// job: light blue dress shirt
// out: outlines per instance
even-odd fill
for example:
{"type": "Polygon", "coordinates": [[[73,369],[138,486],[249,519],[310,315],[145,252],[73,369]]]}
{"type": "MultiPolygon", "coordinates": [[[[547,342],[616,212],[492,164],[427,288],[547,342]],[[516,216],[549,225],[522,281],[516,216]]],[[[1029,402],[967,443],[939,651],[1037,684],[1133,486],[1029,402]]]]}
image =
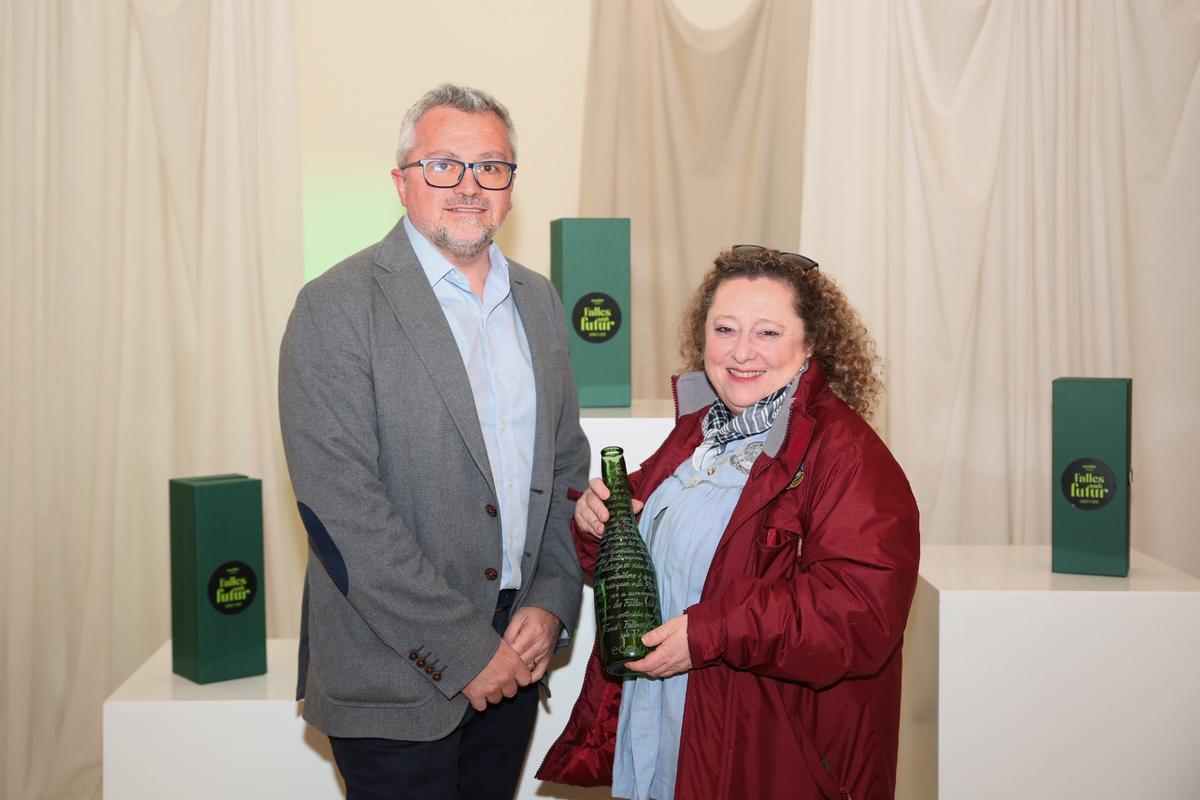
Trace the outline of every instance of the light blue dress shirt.
{"type": "Polygon", "coordinates": [[[410,241],[452,331],[468,375],[496,489],[502,530],[504,558],[501,573],[501,590],[521,587],[521,562],[526,536],[536,416],[536,389],[528,340],[510,288],[508,262],[494,242],[489,247],[490,267],[481,299],[470,291],[468,278],[442,255],[405,217],[403,222],[410,241]]]}
{"type": "MultiPolygon", "coordinates": [[[[641,514],[639,528],[655,566],[664,621],[679,615],[699,600],[712,558],[746,483],[751,465],[762,450],[766,432],[727,444],[724,453],[709,452],[709,459],[688,459],[651,494],[641,514]]],[[[668,800],[673,799],[688,673],[684,673],[664,679],[632,678],[624,680],[614,760],[613,796],[638,800],[668,800]]]]}

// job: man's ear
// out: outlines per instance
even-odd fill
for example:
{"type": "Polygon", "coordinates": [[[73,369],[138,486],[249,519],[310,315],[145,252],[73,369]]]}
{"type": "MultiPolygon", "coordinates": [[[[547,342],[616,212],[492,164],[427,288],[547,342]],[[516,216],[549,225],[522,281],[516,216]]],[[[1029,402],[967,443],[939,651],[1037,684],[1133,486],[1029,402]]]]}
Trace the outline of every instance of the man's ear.
{"type": "Polygon", "coordinates": [[[397,168],[391,169],[391,176],[399,196],[402,204],[408,206],[405,201],[406,187],[404,175],[403,171],[397,168]]]}

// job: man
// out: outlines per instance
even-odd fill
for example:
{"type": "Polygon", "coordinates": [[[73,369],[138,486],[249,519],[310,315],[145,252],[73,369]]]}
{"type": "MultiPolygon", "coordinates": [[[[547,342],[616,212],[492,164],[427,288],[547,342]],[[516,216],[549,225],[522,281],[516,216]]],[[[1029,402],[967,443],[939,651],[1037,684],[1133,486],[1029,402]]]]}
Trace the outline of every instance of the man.
{"type": "Polygon", "coordinates": [[[568,527],[573,508],[566,489],[585,485],[590,450],[579,425],[577,394],[566,355],[566,328],[561,304],[547,279],[505,258],[492,239],[510,209],[516,157],[514,132],[506,109],[487,93],[445,84],[420,99],[404,118],[393,179],[407,214],[382,241],[346,259],[301,290],[287,328],[280,356],[280,411],[287,461],[310,548],[302,616],[298,696],[305,699],[304,718],[328,735],[350,798],[512,798],[537,709],[537,688],[563,630],[572,628],[579,610],[581,578],[568,527]]]}

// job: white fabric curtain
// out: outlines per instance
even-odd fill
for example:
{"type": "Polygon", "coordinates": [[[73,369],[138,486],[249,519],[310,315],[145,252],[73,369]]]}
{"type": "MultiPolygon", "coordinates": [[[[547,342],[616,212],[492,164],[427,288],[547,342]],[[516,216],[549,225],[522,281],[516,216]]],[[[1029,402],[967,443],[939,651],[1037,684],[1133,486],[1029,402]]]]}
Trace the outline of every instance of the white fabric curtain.
{"type": "Polygon", "coordinates": [[[726,28],[706,31],[690,22],[671,0],[602,0],[594,1],[581,175],[581,215],[631,218],[633,334],[632,385],[634,397],[670,397],[669,377],[680,368],[677,332],[683,306],[718,252],[736,243],[757,243],[791,250],[799,235],[808,13],[808,0],[781,2],[752,0],[745,14],[726,28]]]}
{"type": "Polygon", "coordinates": [[[9,800],[94,797],[100,793],[101,704],[106,695],[170,635],[167,488],[170,477],[239,471],[263,479],[269,629],[295,633],[303,538],[298,531],[279,444],[275,398],[276,348],[302,273],[291,3],[285,2],[130,0],[85,2],[17,0],[0,5],[0,254],[0,376],[0,627],[0,795],[9,800]]]}
{"type": "Polygon", "coordinates": [[[838,277],[882,346],[890,371],[888,403],[878,421],[911,479],[921,505],[925,541],[975,543],[1049,543],[1051,380],[1061,376],[1133,377],[1133,547],[1200,575],[1200,549],[1181,490],[1200,442],[1200,371],[1192,350],[1200,335],[1200,269],[1200,4],[1194,0],[1024,0],[964,3],[901,1],[875,4],[814,0],[800,249],[838,277]]]}
{"type": "Polygon", "coordinates": [[[1200,537],[1191,536],[1178,490],[1200,445],[1200,371],[1188,347],[1200,337],[1200,317],[1194,311],[1200,275],[1200,0],[1013,0],[1009,2],[815,0],[810,4],[760,0],[723,31],[699,31],[682,19],[672,0],[644,2],[594,2],[581,205],[583,213],[633,218],[634,396],[665,396],[667,375],[678,365],[676,328],[682,304],[720,247],[741,240],[799,249],[840,282],[874,334],[888,367],[888,398],[875,421],[904,465],[921,504],[926,542],[1043,543],[1049,542],[1051,380],[1062,375],[1134,378],[1133,547],[1200,575],[1200,537]],[[590,161],[612,169],[597,175],[590,161]]]}

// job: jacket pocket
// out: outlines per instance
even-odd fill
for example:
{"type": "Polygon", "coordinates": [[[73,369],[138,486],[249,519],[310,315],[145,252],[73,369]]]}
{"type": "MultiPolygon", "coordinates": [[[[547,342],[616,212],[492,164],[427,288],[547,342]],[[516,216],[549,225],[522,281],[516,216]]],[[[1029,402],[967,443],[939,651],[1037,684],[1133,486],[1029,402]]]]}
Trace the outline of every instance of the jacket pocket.
{"type": "Polygon", "coordinates": [[[800,520],[793,516],[768,514],[763,526],[756,535],[751,556],[751,575],[762,578],[777,579],[790,577],[794,573],[803,549],[805,534],[800,520]]]}

